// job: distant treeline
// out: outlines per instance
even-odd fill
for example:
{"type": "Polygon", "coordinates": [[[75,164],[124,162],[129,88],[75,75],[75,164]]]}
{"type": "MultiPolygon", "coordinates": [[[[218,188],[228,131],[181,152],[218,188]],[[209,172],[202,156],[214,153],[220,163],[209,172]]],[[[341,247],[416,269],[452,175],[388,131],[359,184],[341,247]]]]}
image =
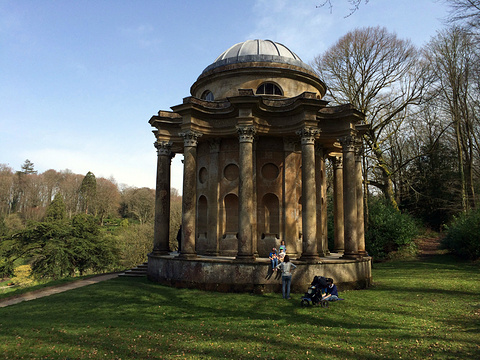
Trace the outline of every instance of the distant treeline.
{"type": "MultiPolygon", "coordinates": [[[[153,248],[153,226],[155,207],[155,190],[147,188],[118,187],[114,179],[97,178],[90,171],[85,175],[74,174],[68,170],[61,171],[51,170],[38,174],[31,161],[26,160],[18,172],[5,165],[0,164],[0,278],[14,275],[25,270],[36,278],[57,278],[130,268],[147,260],[147,255],[153,248]]],[[[172,189],[170,246],[173,251],[177,246],[176,235],[181,223],[181,197],[176,189],[172,189]]]]}
{"type": "MultiPolygon", "coordinates": [[[[152,222],[154,217],[155,195],[155,190],[146,187],[140,188],[124,186],[119,186],[113,178],[96,178],[92,171],[84,175],[72,173],[69,169],[58,171],[51,169],[39,174],[34,168],[34,164],[28,158],[17,172],[4,164],[0,164],[0,217],[4,217],[10,214],[19,214],[24,221],[31,220],[39,221],[43,219],[47,208],[53,200],[56,194],[61,194],[64,202],[67,216],[71,217],[81,213],[95,215],[101,224],[106,218],[122,218],[136,221],[142,224],[152,222]]],[[[172,203],[181,202],[181,198],[177,189],[172,188],[172,203]]]]}

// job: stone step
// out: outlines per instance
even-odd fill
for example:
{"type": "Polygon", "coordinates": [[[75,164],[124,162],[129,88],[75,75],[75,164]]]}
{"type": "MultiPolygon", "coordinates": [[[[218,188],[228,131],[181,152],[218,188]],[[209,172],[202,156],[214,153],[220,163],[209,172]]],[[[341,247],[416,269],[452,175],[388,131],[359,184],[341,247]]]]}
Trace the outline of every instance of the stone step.
{"type": "Polygon", "coordinates": [[[143,263],[138,265],[134,268],[127,270],[119,275],[119,276],[124,277],[143,277],[147,275],[147,271],[148,265],[147,263],[143,263]]]}

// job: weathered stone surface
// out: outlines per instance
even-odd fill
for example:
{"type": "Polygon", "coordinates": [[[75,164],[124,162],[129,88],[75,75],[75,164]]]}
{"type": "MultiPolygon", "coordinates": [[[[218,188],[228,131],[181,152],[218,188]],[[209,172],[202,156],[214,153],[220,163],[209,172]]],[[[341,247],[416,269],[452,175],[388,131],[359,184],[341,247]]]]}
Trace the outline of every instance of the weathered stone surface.
{"type": "MultiPolygon", "coordinates": [[[[296,289],[305,288],[316,275],[330,276],[343,287],[367,287],[371,280],[371,259],[365,256],[361,205],[361,163],[355,160],[355,153],[361,145],[361,135],[367,128],[362,122],[365,116],[350,105],[331,107],[323,99],[327,86],[294,53],[266,54],[261,51],[274,52],[278,49],[271,41],[254,40],[233,46],[252,54],[237,54],[232,50],[225,53],[203,72],[191,88],[191,96],[184,98],[182,103],[172,107],[173,112],[161,111],[149,121],[159,144],[168,144],[170,152],[184,154],[184,176],[181,255],[174,257],[165,256],[168,231],[160,226],[166,222],[164,201],[157,201],[156,210],[158,220],[155,230],[155,251],[149,255],[149,278],[169,285],[223,291],[278,291],[281,281],[268,274],[268,255],[273,247],[278,248],[282,240],[286,242],[287,253],[299,266],[292,280],[296,289]],[[327,233],[327,193],[326,162],[332,158],[336,164],[334,192],[335,206],[335,249],[328,249],[327,233]]],[[[166,189],[171,182],[161,174],[170,174],[164,161],[159,163],[158,189],[166,189]]]]}
{"type": "MultiPolygon", "coordinates": [[[[269,259],[258,259],[254,262],[240,262],[232,258],[218,257],[201,257],[191,260],[184,260],[176,256],[157,256],[150,254],[148,261],[148,279],[171,286],[183,288],[193,288],[223,292],[251,292],[255,293],[270,292],[281,292],[281,275],[277,272],[271,273],[269,259]]],[[[365,288],[371,284],[371,258],[367,257],[357,260],[342,260],[337,257],[324,258],[316,264],[299,261],[292,261],[298,267],[293,271],[292,282],[293,292],[305,292],[315,276],[319,275],[333,278],[340,290],[365,288]]]]}

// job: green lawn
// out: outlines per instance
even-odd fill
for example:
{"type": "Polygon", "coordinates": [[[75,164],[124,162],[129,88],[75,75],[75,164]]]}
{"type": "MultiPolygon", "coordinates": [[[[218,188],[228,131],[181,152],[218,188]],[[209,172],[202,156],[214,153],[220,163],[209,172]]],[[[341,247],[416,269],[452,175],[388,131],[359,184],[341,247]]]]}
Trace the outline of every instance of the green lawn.
{"type": "Polygon", "coordinates": [[[338,359],[480,359],[480,277],[479,264],[465,263],[444,255],[415,261],[374,264],[373,274],[375,285],[367,290],[339,292],[347,300],[331,304],[327,310],[319,307],[300,308],[300,294],[294,294],[293,300],[284,301],[280,294],[256,295],[211,293],[193,290],[170,288],[151,283],[144,279],[120,278],[0,309],[0,352],[4,359],[146,359],[338,359]]]}

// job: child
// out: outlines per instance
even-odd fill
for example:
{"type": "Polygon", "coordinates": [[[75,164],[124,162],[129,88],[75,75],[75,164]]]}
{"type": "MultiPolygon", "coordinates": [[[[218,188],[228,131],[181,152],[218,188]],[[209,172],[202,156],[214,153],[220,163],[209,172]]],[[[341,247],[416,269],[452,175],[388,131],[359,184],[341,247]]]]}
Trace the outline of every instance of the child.
{"type": "Polygon", "coordinates": [[[286,254],[284,250],[284,248],[283,250],[280,246],[280,253],[278,254],[278,258],[279,262],[283,262],[284,260],[284,258],[286,254]]]}
{"type": "Polygon", "coordinates": [[[272,267],[272,271],[275,271],[278,264],[278,259],[277,255],[276,248],[273,248],[271,253],[269,254],[269,258],[271,262],[272,267]]]}

